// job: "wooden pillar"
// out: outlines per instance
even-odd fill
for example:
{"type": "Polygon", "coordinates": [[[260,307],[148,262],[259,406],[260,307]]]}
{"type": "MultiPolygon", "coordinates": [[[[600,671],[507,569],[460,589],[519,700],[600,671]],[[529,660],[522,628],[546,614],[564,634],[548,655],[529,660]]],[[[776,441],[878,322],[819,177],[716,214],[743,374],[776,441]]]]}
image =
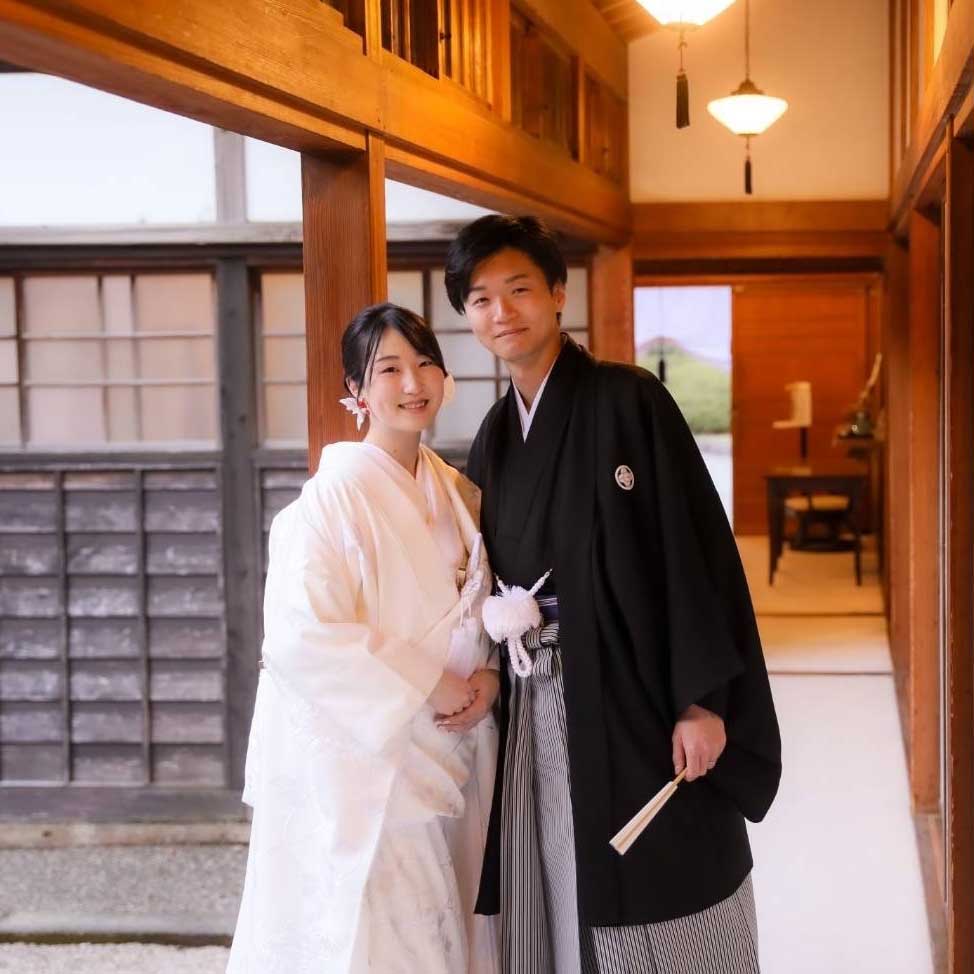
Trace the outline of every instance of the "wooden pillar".
{"type": "Polygon", "coordinates": [[[218,261],[216,275],[218,318],[219,389],[222,448],[221,492],[226,628],[227,785],[234,788],[243,787],[246,750],[258,677],[259,637],[259,611],[262,589],[262,567],[254,534],[258,519],[252,453],[258,442],[256,396],[257,385],[252,317],[252,300],[247,263],[244,258],[225,258],[218,261]]]}
{"type": "Polygon", "coordinates": [[[306,307],[309,470],[316,470],[322,447],[333,441],[358,438],[353,418],[337,401],[345,395],[340,347],[341,334],[352,318],[366,305],[385,300],[387,291],[384,178],[384,142],[369,133],[365,153],[342,153],[325,156],[302,155],[304,270],[306,307]]]}
{"type": "MultiPolygon", "coordinates": [[[[886,459],[886,561],[888,584],[887,601],[891,650],[897,687],[903,699],[908,699],[910,655],[909,554],[910,524],[910,414],[909,305],[909,255],[905,247],[894,241],[890,246],[886,260],[886,305],[883,321],[884,382],[887,426],[886,459]]],[[[905,733],[909,737],[909,708],[905,707],[905,733]]]]}
{"type": "Polygon", "coordinates": [[[974,612],[971,605],[974,577],[974,329],[974,150],[952,136],[952,124],[948,133],[946,205],[944,227],[945,253],[944,361],[945,575],[945,611],[947,795],[945,818],[947,845],[947,903],[949,971],[974,971],[974,923],[970,912],[974,898],[974,838],[971,821],[974,804],[974,612]]]}
{"type": "Polygon", "coordinates": [[[934,812],[939,807],[940,701],[940,608],[939,499],[941,371],[941,276],[940,229],[937,223],[918,212],[911,213],[909,235],[910,257],[909,383],[910,397],[909,570],[910,722],[911,734],[910,777],[915,812],[934,812]]]}
{"type": "Polygon", "coordinates": [[[633,265],[631,244],[620,247],[600,246],[591,261],[590,292],[590,328],[592,351],[596,357],[607,360],[632,363],[635,359],[633,295],[633,265]]]}

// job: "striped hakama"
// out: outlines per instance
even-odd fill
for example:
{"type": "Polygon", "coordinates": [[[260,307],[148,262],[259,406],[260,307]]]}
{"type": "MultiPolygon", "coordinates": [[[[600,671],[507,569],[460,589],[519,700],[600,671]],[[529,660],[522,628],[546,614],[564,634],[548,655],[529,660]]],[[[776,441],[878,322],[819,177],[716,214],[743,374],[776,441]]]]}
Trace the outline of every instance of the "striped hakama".
{"type": "Polygon", "coordinates": [[[525,646],[533,652],[534,673],[524,680],[511,673],[510,719],[506,748],[502,813],[501,896],[502,960],[504,974],[758,974],[757,929],[750,875],[732,896],[703,911],[669,921],[632,926],[586,927],[579,920],[564,698],[557,618],[525,638],[525,646]]]}

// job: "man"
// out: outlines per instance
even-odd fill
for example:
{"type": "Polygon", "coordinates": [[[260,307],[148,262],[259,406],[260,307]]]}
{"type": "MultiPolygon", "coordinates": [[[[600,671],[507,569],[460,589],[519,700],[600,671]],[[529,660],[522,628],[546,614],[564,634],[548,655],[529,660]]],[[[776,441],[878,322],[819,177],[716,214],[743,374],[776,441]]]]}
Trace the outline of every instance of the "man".
{"type": "Polygon", "coordinates": [[[597,362],[559,330],[567,277],[565,261],[552,234],[536,219],[490,215],[464,228],[450,247],[446,273],[447,296],[483,345],[506,363],[513,379],[509,392],[489,411],[472,446],[467,473],[483,489],[482,528],[495,575],[507,584],[529,588],[550,571],[537,597],[546,624],[526,637],[533,672],[523,678],[505,666],[502,757],[478,910],[502,915],[504,969],[510,974],[631,974],[729,974],[758,971],[750,854],[744,819],[761,820],[775,796],[780,775],[780,736],[750,599],[732,533],[692,436],[664,386],[643,369],[597,362]],[[686,780],[624,857],[608,841],[668,780],[685,769],[686,780]]]}

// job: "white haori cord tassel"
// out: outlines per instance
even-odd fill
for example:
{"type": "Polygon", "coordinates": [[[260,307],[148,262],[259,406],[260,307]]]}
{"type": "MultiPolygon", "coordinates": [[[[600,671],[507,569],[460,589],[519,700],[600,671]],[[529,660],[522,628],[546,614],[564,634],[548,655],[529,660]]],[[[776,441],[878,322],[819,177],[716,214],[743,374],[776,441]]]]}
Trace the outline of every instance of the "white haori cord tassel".
{"type": "Polygon", "coordinates": [[[484,626],[491,638],[497,643],[506,642],[512,667],[516,675],[523,678],[530,676],[533,671],[533,663],[523,644],[523,635],[541,626],[543,619],[539,606],[534,597],[551,573],[550,569],[528,590],[518,586],[509,586],[497,579],[501,594],[492,596],[485,600],[482,611],[484,626]]]}

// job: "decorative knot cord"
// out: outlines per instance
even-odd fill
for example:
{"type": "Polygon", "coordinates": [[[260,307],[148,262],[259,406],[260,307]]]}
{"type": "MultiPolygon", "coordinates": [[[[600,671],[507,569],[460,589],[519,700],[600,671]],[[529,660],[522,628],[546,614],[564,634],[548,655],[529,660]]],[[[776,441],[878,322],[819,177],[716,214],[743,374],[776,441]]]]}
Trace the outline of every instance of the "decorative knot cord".
{"type": "Polygon", "coordinates": [[[512,667],[517,676],[525,678],[533,673],[533,664],[530,656],[524,646],[523,637],[530,631],[541,626],[543,619],[540,609],[534,597],[551,573],[550,569],[528,590],[518,586],[508,586],[498,578],[498,584],[501,594],[492,596],[485,600],[482,612],[484,626],[491,638],[497,643],[506,642],[512,667]]]}

